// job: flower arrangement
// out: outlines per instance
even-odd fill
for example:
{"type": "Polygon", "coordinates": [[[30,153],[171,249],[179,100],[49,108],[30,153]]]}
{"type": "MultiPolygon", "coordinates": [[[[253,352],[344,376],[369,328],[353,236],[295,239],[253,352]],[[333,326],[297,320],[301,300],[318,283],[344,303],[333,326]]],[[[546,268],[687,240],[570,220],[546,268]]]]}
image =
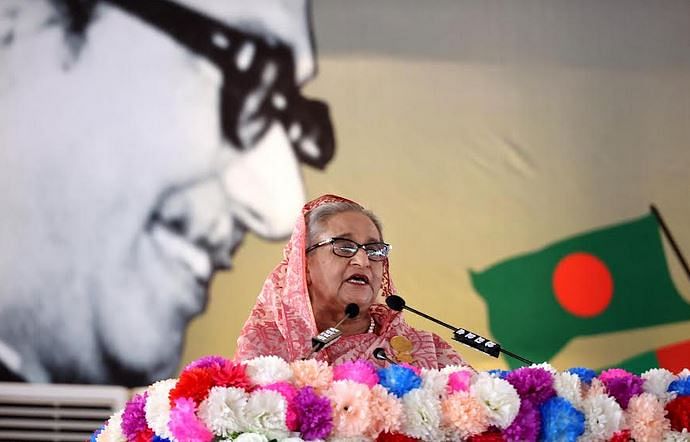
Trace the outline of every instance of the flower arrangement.
{"type": "Polygon", "coordinates": [[[194,442],[228,441],[251,442],[286,441],[471,441],[623,441],[634,440],[657,441],[690,441],[690,369],[675,374],[663,369],[652,369],[639,376],[620,369],[609,369],[599,374],[582,368],[559,372],[546,363],[509,371],[476,372],[466,367],[452,366],[439,370],[419,369],[406,364],[394,365],[381,369],[366,361],[347,362],[332,367],[315,360],[288,362],[274,356],[264,356],[240,363],[212,356],[199,359],[185,368],[179,378],[157,382],[135,396],[91,438],[97,442],[161,441],[194,442]]]}

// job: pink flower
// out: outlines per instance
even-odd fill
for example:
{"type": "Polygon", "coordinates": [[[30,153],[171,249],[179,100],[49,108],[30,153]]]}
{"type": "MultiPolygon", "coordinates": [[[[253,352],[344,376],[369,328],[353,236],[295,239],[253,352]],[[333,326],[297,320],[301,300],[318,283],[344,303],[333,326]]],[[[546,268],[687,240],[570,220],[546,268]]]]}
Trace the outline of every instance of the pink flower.
{"type": "Polygon", "coordinates": [[[178,398],[175,402],[170,414],[169,428],[173,435],[177,440],[191,442],[209,442],[213,439],[213,435],[196,416],[196,405],[193,399],[187,398],[178,398]]]}
{"type": "Polygon", "coordinates": [[[671,429],[670,421],[665,417],[666,411],[660,401],[653,395],[649,393],[644,393],[630,399],[627,411],[628,416],[627,423],[629,421],[632,438],[636,440],[663,440],[663,434],[671,429]]]}
{"type": "Polygon", "coordinates": [[[490,424],[488,416],[484,407],[466,391],[459,391],[451,394],[441,402],[442,418],[442,424],[450,434],[454,435],[453,439],[465,439],[470,436],[481,433],[487,430],[490,424]]]}
{"type": "Polygon", "coordinates": [[[447,389],[448,393],[463,392],[468,391],[471,382],[472,374],[470,371],[463,370],[451,373],[448,377],[448,387],[447,389]]]}
{"type": "Polygon", "coordinates": [[[363,434],[368,431],[370,416],[369,407],[370,389],[365,385],[349,380],[341,380],[333,382],[327,394],[331,402],[333,409],[333,432],[331,436],[340,437],[354,437],[363,434]]]}
{"type": "Polygon", "coordinates": [[[370,426],[366,436],[370,437],[374,439],[382,432],[393,433],[399,431],[401,424],[401,418],[403,410],[401,401],[394,395],[389,393],[387,389],[380,385],[375,385],[370,391],[369,409],[370,415],[370,426]]]}
{"type": "Polygon", "coordinates": [[[632,374],[624,369],[618,368],[612,368],[604,371],[598,376],[600,380],[604,381],[609,379],[622,378],[628,377],[632,374]]]}
{"type": "Polygon", "coordinates": [[[293,384],[298,388],[302,388],[308,386],[312,387],[317,393],[321,394],[328,389],[333,379],[333,375],[332,368],[325,362],[312,359],[310,360],[303,360],[293,361],[290,365],[293,372],[293,384]]]}
{"type": "Polygon", "coordinates": [[[338,365],[333,368],[333,380],[352,380],[368,386],[370,388],[379,383],[379,378],[373,364],[368,361],[358,360],[353,362],[346,362],[338,365]]]}

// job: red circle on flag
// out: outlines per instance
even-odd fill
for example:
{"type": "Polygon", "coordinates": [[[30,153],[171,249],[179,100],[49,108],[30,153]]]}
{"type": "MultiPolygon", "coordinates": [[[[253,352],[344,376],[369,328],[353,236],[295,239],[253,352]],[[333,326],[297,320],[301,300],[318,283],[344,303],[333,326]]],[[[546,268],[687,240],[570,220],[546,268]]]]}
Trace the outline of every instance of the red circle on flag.
{"type": "Polygon", "coordinates": [[[606,264],[600,259],[592,254],[581,252],[577,252],[567,255],[559,261],[555,269],[552,282],[555,295],[558,302],[565,310],[575,316],[587,318],[596,316],[604,312],[609,305],[613,295],[613,278],[606,264]]]}

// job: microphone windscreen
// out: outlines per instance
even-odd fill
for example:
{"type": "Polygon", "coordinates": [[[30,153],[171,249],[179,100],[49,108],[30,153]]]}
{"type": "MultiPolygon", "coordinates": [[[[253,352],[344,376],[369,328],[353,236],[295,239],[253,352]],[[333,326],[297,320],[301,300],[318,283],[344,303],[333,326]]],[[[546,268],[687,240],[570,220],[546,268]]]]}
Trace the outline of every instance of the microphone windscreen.
{"type": "Polygon", "coordinates": [[[373,351],[373,355],[376,359],[383,360],[388,360],[388,358],[386,354],[384,349],[380,347],[378,347],[373,351]]]}
{"type": "Polygon", "coordinates": [[[395,295],[391,295],[387,297],[386,297],[385,301],[389,308],[396,311],[402,311],[402,310],[405,306],[405,301],[399,296],[395,295]]]}
{"type": "Polygon", "coordinates": [[[358,316],[360,310],[358,305],[355,303],[351,303],[346,306],[345,313],[347,317],[351,319],[356,317],[357,316],[358,316]]]}

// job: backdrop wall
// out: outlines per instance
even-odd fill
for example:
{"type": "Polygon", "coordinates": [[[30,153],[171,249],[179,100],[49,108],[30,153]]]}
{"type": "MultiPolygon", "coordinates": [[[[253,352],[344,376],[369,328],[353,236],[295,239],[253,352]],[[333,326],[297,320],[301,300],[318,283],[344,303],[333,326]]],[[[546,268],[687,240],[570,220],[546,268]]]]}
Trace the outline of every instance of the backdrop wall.
{"type": "MultiPolygon", "coordinates": [[[[280,259],[282,246],[305,199],[332,192],[361,201],[381,216],[386,240],[395,245],[390,259],[393,279],[410,306],[495,339],[514,352],[564,368],[574,365],[677,368],[690,365],[690,281],[648,209],[651,202],[659,208],[682,251],[690,255],[690,3],[684,0],[495,0],[379,1],[232,0],[0,0],[0,380],[143,385],[174,375],[181,365],[204,354],[233,355],[235,340],[266,276],[280,259]]],[[[479,370],[506,365],[458,345],[458,349],[479,370]]],[[[411,324],[451,337],[448,332],[408,314],[411,324]]]]}
{"type": "MultiPolygon", "coordinates": [[[[658,206],[682,249],[690,250],[690,205],[687,198],[690,183],[690,6],[687,2],[599,1],[574,2],[530,1],[347,2],[321,1],[314,5],[314,26],[319,56],[319,77],[306,90],[330,101],[340,149],[325,174],[304,171],[309,196],[335,192],[363,202],[383,218],[385,239],[394,245],[391,261],[392,274],[402,296],[415,308],[485,335],[492,335],[487,303],[471,283],[469,270],[481,271],[502,260],[533,251],[569,237],[644,216],[651,202],[658,206]]],[[[265,277],[280,258],[282,245],[265,243],[250,237],[237,257],[238,272],[220,274],[214,279],[208,312],[191,325],[184,360],[211,353],[232,354],[235,339],[265,277]]],[[[685,339],[690,335],[690,315],[683,320],[635,328],[575,337],[550,361],[560,369],[576,365],[604,367],[685,339]]],[[[664,239],[665,258],[684,305],[690,302],[690,282],[664,239]]],[[[529,316],[529,308],[520,307],[520,292],[501,293],[516,304],[511,321],[516,330],[542,325],[548,319],[529,316]]],[[[455,346],[475,366],[484,370],[504,364],[460,345],[455,346]]],[[[449,332],[408,314],[410,322],[450,338],[449,332]]],[[[643,293],[645,303],[661,302],[659,293],[643,293]]],[[[530,354],[530,348],[510,348],[513,352],[530,354]]],[[[614,297],[641,295],[614,292],[614,297]]]]}

